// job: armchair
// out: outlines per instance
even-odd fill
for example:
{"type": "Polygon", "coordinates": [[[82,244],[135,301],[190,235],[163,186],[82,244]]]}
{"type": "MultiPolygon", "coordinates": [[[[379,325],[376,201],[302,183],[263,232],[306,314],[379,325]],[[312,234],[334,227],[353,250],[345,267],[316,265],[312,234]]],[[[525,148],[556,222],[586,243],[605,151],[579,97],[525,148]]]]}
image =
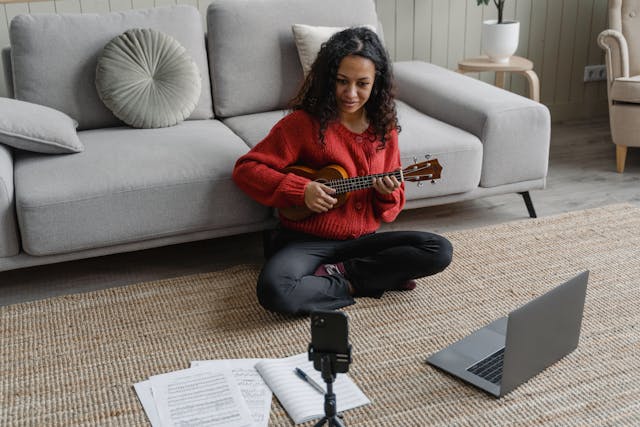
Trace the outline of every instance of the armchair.
{"type": "Polygon", "coordinates": [[[619,173],[624,171],[627,147],[640,147],[640,0],[609,0],[608,11],[609,28],[598,35],[598,45],[605,50],[607,73],[607,82],[610,124],[612,139],[616,147],[616,166],[619,173]]]}

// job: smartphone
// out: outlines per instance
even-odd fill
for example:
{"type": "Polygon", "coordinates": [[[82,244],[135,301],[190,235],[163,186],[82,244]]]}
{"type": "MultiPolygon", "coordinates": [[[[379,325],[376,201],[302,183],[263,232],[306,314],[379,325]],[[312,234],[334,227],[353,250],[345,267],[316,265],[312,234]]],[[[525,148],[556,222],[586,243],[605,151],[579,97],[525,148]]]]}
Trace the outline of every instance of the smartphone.
{"type": "Polygon", "coordinates": [[[311,341],[309,353],[309,358],[314,361],[314,369],[321,371],[321,354],[327,354],[331,355],[331,359],[336,373],[347,373],[351,357],[351,348],[348,337],[348,318],[345,313],[338,311],[313,311],[311,314],[311,341]]]}

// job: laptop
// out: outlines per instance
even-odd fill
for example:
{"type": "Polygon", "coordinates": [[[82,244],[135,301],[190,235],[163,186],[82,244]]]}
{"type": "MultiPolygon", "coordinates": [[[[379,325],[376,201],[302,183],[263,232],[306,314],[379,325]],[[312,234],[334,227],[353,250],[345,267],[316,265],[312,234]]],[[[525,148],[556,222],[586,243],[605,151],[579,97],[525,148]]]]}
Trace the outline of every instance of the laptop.
{"type": "Polygon", "coordinates": [[[543,370],[574,350],[578,345],[589,271],[584,271],[571,279],[513,311],[508,315],[493,322],[427,358],[428,363],[481,389],[497,397],[502,397],[543,370]]]}

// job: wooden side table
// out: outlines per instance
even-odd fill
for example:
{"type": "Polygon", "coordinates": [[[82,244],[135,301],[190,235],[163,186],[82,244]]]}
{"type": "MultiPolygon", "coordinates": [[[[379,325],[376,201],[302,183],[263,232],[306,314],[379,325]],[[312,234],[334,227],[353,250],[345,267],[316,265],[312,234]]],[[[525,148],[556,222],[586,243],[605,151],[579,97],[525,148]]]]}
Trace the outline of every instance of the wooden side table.
{"type": "Polygon", "coordinates": [[[495,72],[495,85],[504,89],[505,72],[510,72],[524,75],[528,82],[528,93],[530,98],[539,103],[539,97],[540,87],[538,75],[533,71],[533,62],[525,58],[517,56],[512,56],[508,62],[504,63],[499,63],[491,62],[487,56],[481,56],[462,60],[458,64],[458,72],[462,73],[491,71],[495,72]]]}

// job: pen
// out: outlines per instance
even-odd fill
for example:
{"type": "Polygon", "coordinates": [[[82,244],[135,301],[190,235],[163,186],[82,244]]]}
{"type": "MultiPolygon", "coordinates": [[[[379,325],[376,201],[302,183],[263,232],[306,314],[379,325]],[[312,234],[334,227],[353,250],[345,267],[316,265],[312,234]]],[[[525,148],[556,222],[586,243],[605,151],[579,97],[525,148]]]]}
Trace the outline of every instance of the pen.
{"type": "Polygon", "coordinates": [[[302,370],[301,369],[296,367],[295,370],[296,375],[304,381],[311,385],[315,390],[324,395],[325,391],[323,387],[322,387],[311,378],[302,370]]]}

